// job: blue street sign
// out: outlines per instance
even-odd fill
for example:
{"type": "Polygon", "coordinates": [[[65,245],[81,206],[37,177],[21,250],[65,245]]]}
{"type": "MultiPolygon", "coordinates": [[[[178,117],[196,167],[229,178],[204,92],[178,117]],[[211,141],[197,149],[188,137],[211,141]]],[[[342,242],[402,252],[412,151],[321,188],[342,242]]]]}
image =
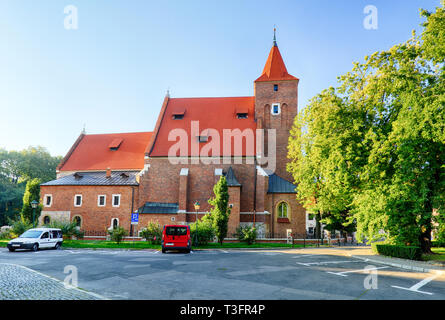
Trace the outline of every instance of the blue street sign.
{"type": "Polygon", "coordinates": [[[131,215],[131,224],[136,225],[138,224],[139,218],[139,213],[137,212],[133,213],[131,215]]]}

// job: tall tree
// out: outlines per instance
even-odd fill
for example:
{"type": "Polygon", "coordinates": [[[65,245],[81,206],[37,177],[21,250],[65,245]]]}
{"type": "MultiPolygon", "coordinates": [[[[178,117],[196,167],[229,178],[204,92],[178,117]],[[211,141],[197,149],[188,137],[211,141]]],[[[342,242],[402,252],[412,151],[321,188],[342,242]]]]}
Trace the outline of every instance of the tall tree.
{"type": "Polygon", "coordinates": [[[445,52],[445,16],[443,4],[433,13],[422,11],[422,15],[426,18],[421,36],[414,35],[411,39],[386,51],[377,52],[366,58],[363,63],[355,63],[352,71],[339,78],[340,87],[327,89],[313,99],[310,104],[296,120],[289,146],[289,156],[292,161],[288,168],[298,185],[300,199],[307,208],[330,213],[348,212],[345,224],[356,222],[358,237],[374,240],[385,236],[388,242],[420,245],[425,253],[429,253],[434,209],[438,212],[437,220],[443,218],[445,204],[445,82],[444,70],[445,52]]]}
{"type": "Polygon", "coordinates": [[[40,186],[41,180],[36,178],[35,179],[28,181],[26,185],[26,189],[23,198],[23,205],[21,213],[21,217],[23,221],[37,222],[39,216],[42,208],[40,204],[35,210],[35,216],[30,202],[34,201],[40,202],[40,186]]]}
{"type": "Polygon", "coordinates": [[[211,217],[213,222],[213,226],[215,230],[215,234],[218,239],[218,243],[222,244],[224,239],[227,235],[228,229],[228,222],[231,210],[228,206],[229,198],[228,187],[226,177],[222,176],[214,187],[213,189],[214,193],[214,197],[208,201],[210,205],[212,205],[211,213],[211,217]]]}

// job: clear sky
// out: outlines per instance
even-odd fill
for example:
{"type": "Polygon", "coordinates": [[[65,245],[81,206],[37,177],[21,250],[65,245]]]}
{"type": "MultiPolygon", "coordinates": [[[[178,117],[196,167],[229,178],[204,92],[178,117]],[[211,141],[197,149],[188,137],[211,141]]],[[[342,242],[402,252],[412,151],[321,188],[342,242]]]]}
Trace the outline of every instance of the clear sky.
{"type": "Polygon", "coordinates": [[[362,61],[365,55],[388,48],[409,38],[413,29],[420,29],[419,7],[431,10],[440,5],[440,0],[267,0],[199,1],[195,0],[159,1],[95,0],[0,0],[0,148],[20,150],[32,145],[43,145],[54,155],[65,155],[86,124],[86,133],[103,133],[152,131],[167,89],[172,97],[253,96],[253,81],[260,75],[272,44],[273,26],[277,24],[277,41],[289,73],[299,78],[299,109],[303,108],[310,98],[329,86],[336,85],[336,77],[350,70],[354,61],[362,61]],[[374,5],[378,10],[378,30],[364,29],[363,22],[366,15],[363,11],[366,5],[374,5]],[[76,5],[78,16],[78,30],[67,30],[64,26],[65,15],[64,8],[68,5],[76,5]]]}

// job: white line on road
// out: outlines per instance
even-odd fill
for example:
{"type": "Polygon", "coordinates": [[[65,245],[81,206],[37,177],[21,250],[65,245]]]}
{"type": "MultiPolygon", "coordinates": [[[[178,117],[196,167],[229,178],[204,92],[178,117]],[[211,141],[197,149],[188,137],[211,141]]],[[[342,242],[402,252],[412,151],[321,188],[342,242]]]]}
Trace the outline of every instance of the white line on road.
{"type": "Polygon", "coordinates": [[[310,257],[311,256],[319,256],[315,254],[303,254],[301,255],[300,255],[292,257],[293,258],[310,257]]]}
{"type": "Polygon", "coordinates": [[[259,274],[264,273],[275,272],[279,272],[293,270],[297,270],[298,268],[297,267],[287,266],[282,267],[272,266],[262,266],[256,269],[255,269],[240,271],[228,272],[227,275],[236,276],[241,276],[259,274]]]}
{"type": "Polygon", "coordinates": [[[340,276],[343,276],[345,277],[348,276],[344,274],[349,273],[364,272],[366,271],[377,270],[379,269],[390,268],[386,266],[387,267],[380,267],[365,269],[352,270],[348,271],[340,272],[326,272],[328,273],[340,276]]]}
{"type": "Polygon", "coordinates": [[[307,263],[295,262],[298,264],[306,266],[317,265],[331,264],[342,263],[351,263],[364,262],[362,261],[356,261],[344,260],[342,261],[335,261],[319,262],[315,262],[307,263]]]}
{"type": "Polygon", "coordinates": [[[402,287],[398,286],[392,286],[392,287],[409,291],[420,293],[424,294],[433,295],[433,293],[417,290],[419,289],[433,280],[438,277],[442,274],[442,272],[438,272],[436,275],[426,278],[418,283],[414,285],[409,288],[402,287]]]}

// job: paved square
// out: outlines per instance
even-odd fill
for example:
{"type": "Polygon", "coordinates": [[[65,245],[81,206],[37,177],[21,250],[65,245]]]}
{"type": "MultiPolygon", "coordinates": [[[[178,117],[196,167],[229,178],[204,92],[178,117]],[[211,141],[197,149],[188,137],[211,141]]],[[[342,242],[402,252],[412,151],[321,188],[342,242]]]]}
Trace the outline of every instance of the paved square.
{"type": "MultiPolygon", "coordinates": [[[[131,251],[127,250],[98,250],[78,249],[44,250],[36,252],[9,252],[1,247],[0,252],[0,263],[14,264],[32,269],[61,281],[65,279],[64,267],[68,265],[76,266],[78,273],[79,287],[88,291],[110,299],[322,299],[445,299],[445,275],[422,273],[365,261],[339,254],[338,250],[322,249],[264,250],[212,250],[194,251],[190,254],[174,253],[163,254],[156,250],[131,251]],[[366,289],[364,282],[371,272],[377,272],[378,278],[377,289],[366,289]]],[[[17,267],[18,272],[0,273],[0,288],[13,288],[12,299],[51,299],[46,296],[30,296],[23,286],[34,284],[31,275],[22,275],[21,268],[17,267]]],[[[56,294],[61,298],[82,299],[87,296],[68,295],[62,291],[56,294]]]]}

